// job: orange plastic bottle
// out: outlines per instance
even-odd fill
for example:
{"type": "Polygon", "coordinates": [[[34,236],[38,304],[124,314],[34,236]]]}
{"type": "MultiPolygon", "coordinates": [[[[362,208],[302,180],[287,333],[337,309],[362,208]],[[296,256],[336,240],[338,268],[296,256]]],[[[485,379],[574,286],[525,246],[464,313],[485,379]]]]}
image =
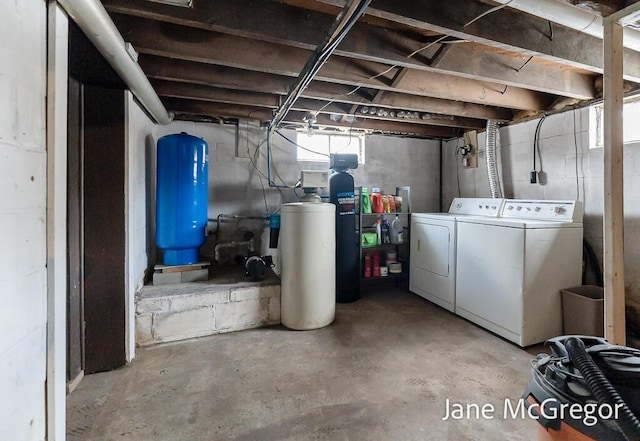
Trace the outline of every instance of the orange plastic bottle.
{"type": "Polygon", "coordinates": [[[379,188],[374,188],[372,189],[371,200],[371,204],[372,212],[375,213],[382,213],[384,212],[384,208],[382,198],[382,196],[379,188]]]}

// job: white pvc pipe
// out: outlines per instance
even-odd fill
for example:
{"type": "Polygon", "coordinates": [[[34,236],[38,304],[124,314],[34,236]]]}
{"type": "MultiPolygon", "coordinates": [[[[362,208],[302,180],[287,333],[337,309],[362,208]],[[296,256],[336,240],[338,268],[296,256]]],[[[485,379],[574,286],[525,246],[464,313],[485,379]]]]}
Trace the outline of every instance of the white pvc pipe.
{"type": "MultiPolygon", "coordinates": [[[[510,7],[547,20],[588,34],[601,39],[603,38],[603,18],[597,15],[562,2],[555,0],[493,0],[497,3],[504,4],[510,7]]],[[[628,27],[624,29],[624,46],[628,47],[636,51],[640,51],[640,32],[636,30],[628,27]]]]}
{"type": "Polygon", "coordinates": [[[92,42],[106,60],[119,75],[131,91],[154,119],[161,124],[168,124],[172,119],[138,63],[132,59],[126,49],[124,40],[99,0],[57,0],[69,15],[92,42]]]}

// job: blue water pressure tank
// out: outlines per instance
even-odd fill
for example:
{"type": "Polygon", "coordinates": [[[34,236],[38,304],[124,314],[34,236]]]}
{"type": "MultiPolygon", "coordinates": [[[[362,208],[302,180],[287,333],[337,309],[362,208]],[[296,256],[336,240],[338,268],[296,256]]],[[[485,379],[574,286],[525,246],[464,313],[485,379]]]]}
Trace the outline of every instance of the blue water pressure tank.
{"type": "Polygon", "coordinates": [[[205,140],[183,133],[168,135],[159,139],[157,145],[156,229],[156,245],[163,250],[163,264],[168,265],[180,265],[196,263],[199,259],[199,247],[205,242],[205,232],[208,216],[208,146],[205,140]]]}

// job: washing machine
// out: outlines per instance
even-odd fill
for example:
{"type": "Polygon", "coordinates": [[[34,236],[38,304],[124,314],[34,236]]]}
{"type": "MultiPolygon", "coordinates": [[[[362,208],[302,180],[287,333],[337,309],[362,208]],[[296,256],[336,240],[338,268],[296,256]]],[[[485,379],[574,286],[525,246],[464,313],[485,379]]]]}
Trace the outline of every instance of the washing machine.
{"type": "Polygon", "coordinates": [[[448,213],[412,213],[411,218],[410,271],[410,291],[451,312],[455,311],[456,257],[456,223],[458,219],[465,217],[497,217],[504,203],[504,199],[470,198],[455,198],[452,203],[448,213]]]}
{"type": "Polygon", "coordinates": [[[457,222],[456,287],[455,313],[521,346],[527,346],[561,335],[563,331],[560,289],[580,285],[582,269],[583,216],[581,203],[576,201],[506,200],[498,218],[460,217],[457,222]]]}

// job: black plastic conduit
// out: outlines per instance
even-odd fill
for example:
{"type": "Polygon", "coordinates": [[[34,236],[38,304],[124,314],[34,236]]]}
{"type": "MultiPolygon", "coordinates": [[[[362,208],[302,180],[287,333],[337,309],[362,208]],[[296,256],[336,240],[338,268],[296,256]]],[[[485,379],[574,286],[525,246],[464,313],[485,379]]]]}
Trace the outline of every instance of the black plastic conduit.
{"type": "Polygon", "coordinates": [[[351,28],[357,21],[371,2],[371,0],[351,0],[345,4],[343,9],[336,19],[332,28],[325,37],[322,43],[318,45],[312,56],[307,62],[300,73],[296,82],[291,88],[282,103],[276,110],[273,118],[270,123],[270,127],[276,128],[285,117],[296,101],[318,72],[351,28]]]}
{"type": "Polygon", "coordinates": [[[342,40],[357,21],[371,2],[371,0],[350,0],[346,4],[322,42],[318,46],[299,74],[296,82],[291,88],[279,107],[274,111],[274,115],[268,126],[267,133],[267,177],[269,186],[278,188],[289,187],[275,184],[271,177],[271,141],[273,134],[300,96],[332,54],[342,40]]]}
{"type": "Polygon", "coordinates": [[[620,405],[620,411],[618,415],[618,419],[614,421],[617,426],[624,436],[629,441],[636,441],[640,440],[640,423],[636,417],[587,352],[581,339],[574,337],[568,337],[564,344],[571,361],[580,372],[585,380],[591,392],[595,397],[600,405],[620,405]]]}

